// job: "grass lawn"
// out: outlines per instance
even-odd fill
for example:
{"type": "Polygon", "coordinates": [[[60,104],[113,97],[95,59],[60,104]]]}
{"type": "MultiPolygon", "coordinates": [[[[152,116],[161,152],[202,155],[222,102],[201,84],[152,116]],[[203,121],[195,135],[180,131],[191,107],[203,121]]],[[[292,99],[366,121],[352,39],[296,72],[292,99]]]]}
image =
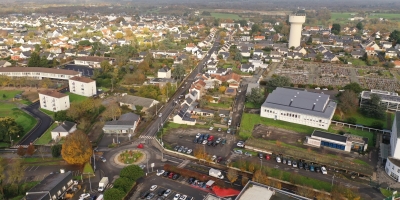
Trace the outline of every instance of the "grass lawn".
{"type": "Polygon", "coordinates": [[[368,17],[368,18],[373,19],[379,18],[392,19],[400,20],[400,14],[396,13],[371,13],[368,17]]]}
{"type": "Polygon", "coordinates": [[[83,171],[84,175],[86,173],[94,174],[93,168],[92,167],[90,163],[89,162],[85,164],[83,171]]]}
{"type": "Polygon", "coordinates": [[[55,123],[53,123],[43,135],[37,140],[36,140],[35,144],[38,145],[43,145],[47,144],[52,140],[51,135],[51,130],[53,130],[56,126],[57,128],[57,124],[55,123]]]}
{"type": "Polygon", "coordinates": [[[40,107],[40,111],[48,115],[52,118],[54,119],[54,115],[55,113],[51,111],[41,108],[40,107]]]}
{"type": "Polygon", "coordinates": [[[353,58],[349,58],[348,61],[349,62],[353,63],[352,64],[352,65],[357,66],[366,66],[366,65],[365,61],[364,61],[360,59],[353,58]]]}
{"type": "MultiPolygon", "coordinates": [[[[386,119],[380,119],[382,120],[366,117],[361,114],[359,110],[355,113],[349,114],[344,117],[343,121],[350,117],[354,117],[357,121],[356,124],[365,125],[363,126],[368,126],[370,127],[373,122],[378,121],[384,124],[384,128],[389,129],[391,128],[391,124],[390,127],[387,127],[387,123],[386,119]]],[[[392,114],[392,120],[394,120],[394,114],[392,114]]]]}
{"type": "Polygon", "coordinates": [[[10,146],[10,143],[2,142],[0,142],[0,148],[6,148],[10,146]]]}
{"type": "Polygon", "coordinates": [[[254,114],[244,113],[242,117],[241,126],[239,134],[243,139],[245,139],[249,138],[252,134],[252,132],[254,125],[259,124],[267,125],[268,126],[272,126],[280,128],[294,131],[300,133],[311,134],[315,128],[307,126],[296,124],[278,120],[275,120],[267,118],[262,117],[258,114],[254,114]]]}
{"type": "Polygon", "coordinates": [[[69,95],[69,99],[71,103],[74,102],[80,102],[88,98],[88,97],[83,96],[75,94],[68,92],[65,93],[69,95]]]}
{"type": "Polygon", "coordinates": [[[215,18],[222,19],[227,19],[238,20],[243,19],[238,15],[237,14],[225,13],[211,12],[211,16],[215,18]]]}
{"type": "Polygon", "coordinates": [[[9,117],[14,118],[17,123],[22,126],[24,130],[24,134],[22,136],[21,134],[19,138],[14,138],[14,142],[18,142],[21,138],[35,126],[37,122],[35,118],[24,112],[11,103],[3,103],[5,104],[0,104],[0,117],[9,117]]]}
{"type": "Polygon", "coordinates": [[[232,103],[233,102],[226,102],[224,103],[207,103],[205,107],[218,108],[230,108],[232,103]]]}
{"type": "Polygon", "coordinates": [[[18,94],[22,94],[22,91],[16,90],[0,90],[0,100],[8,100],[14,98],[14,96],[18,94]]]}
{"type": "Polygon", "coordinates": [[[261,108],[261,104],[255,104],[251,102],[245,102],[245,108],[261,108]]]}
{"type": "MultiPolygon", "coordinates": [[[[380,191],[382,194],[383,195],[386,197],[390,197],[394,195],[393,194],[394,191],[389,190],[382,188],[380,188],[380,191]]],[[[400,193],[397,193],[397,194],[393,196],[398,197],[400,196],[400,193]]]]}

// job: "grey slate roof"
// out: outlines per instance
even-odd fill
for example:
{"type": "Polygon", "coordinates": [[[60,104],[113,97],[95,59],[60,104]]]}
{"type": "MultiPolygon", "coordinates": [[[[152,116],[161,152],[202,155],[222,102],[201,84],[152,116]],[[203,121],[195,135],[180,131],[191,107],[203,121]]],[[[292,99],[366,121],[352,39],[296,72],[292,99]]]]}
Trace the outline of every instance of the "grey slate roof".
{"type": "Polygon", "coordinates": [[[312,134],[312,136],[314,136],[328,139],[333,140],[340,142],[346,142],[348,137],[344,136],[337,134],[330,133],[317,130],[313,130],[315,131],[312,134]]]}
{"type": "Polygon", "coordinates": [[[121,130],[129,128],[132,128],[134,125],[139,119],[140,118],[139,115],[132,113],[127,113],[122,115],[121,115],[119,119],[117,120],[111,121],[107,121],[104,126],[104,129],[113,130],[121,130]]]}
{"type": "Polygon", "coordinates": [[[120,102],[128,104],[130,104],[144,107],[145,108],[149,108],[153,102],[154,101],[156,100],[148,98],[147,98],[136,96],[128,95],[126,95],[121,98],[120,102]]]}
{"type": "Polygon", "coordinates": [[[395,113],[395,117],[396,121],[395,120],[396,125],[397,129],[396,127],[397,131],[397,137],[400,138],[400,111],[398,111],[395,113]]]}
{"type": "Polygon", "coordinates": [[[263,103],[262,107],[272,108],[292,112],[325,118],[330,119],[333,115],[336,108],[336,103],[329,100],[329,95],[309,92],[305,90],[298,90],[286,88],[278,88],[269,94],[265,102],[263,103]]]}
{"type": "Polygon", "coordinates": [[[68,171],[69,172],[61,173],[56,173],[48,175],[47,177],[43,179],[40,183],[29,190],[26,194],[25,200],[40,200],[49,199],[49,194],[50,192],[50,196],[56,195],[58,198],[57,191],[63,191],[62,189],[63,185],[67,187],[69,181],[72,181],[72,172],[68,171]]]}
{"type": "Polygon", "coordinates": [[[65,121],[51,131],[52,132],[69,132],[76,124],[72,122],[66,121],[65,121]]]}

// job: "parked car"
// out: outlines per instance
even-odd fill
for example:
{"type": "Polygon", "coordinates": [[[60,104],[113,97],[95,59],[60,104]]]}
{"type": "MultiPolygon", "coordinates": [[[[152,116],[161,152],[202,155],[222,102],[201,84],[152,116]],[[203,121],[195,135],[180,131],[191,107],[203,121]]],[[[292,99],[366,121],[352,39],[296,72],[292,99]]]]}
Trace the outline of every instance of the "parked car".
{"type": "Polygon", "coordinates": [[[282,158],[282,164],[286,164],[287,162],[286,158],[282,158]]]}
{"type": "Polygon", "coordinates": [[[155,195],[154,193],[150,193],[146,198],[148,200],[152,199],[155,195]]]}
{"type": "Polygon", "coordinates": [[[197,143],[199,139],[200,138],[195,138],[193,141],[193,143],[197,143]]]}
{"type": "Polygon", "coordinates": [[[245,152],[244,155],[247,156],[252,157],[252,154],[249,152],[245,152]]]}
{"type": "Polygon", "coordinates": [[[149,192],[145,192],[141,194],[140,197],[141,199],[145,199],[150,193],[149,192]]]}
{"type": "Polygon", "coordinates": [[[243,141],[239,141],[237,144],[238,147],[244,147],[244,142],[243,141]]]}
{"type": "Polygon", "coordinates": [[[172,178],[174,180],[178,179],[180,176],[179,174],[174,174],[172,178]]]}
{"type": "Polygon", "coordinates": [[[325,166],[322,166],[321,169],[322,174],[327,174],[327,171],[325,166]]]}
{"type": "Polygon", "coordinates": [[[174,197],[173,200],[179,200],[179,199],[181,195],[177,193],[174,197]]]}
{"type": "Polygon", "coordinates": [[[202,143],[204,145],[208,143],[206,142],[208,142],[205,138],[202,143]]]}
{"type": "Polygon", "coordinates": [[[234,150],[233,149],[234,153],[239,154],[243,154],[242,150],[234,150]]]}
{"type": "Polygon", "coordinates": [[[208,140],[211,141],[214,139],[214,136],[210,135],[212,136],[209,136],[208,140]]]}
{"type": "Polygon", "coordinates": [[[184,148],[182,145],[178,150],[178,152],[182,152],[184,148]]]}
{"type": "Polygon", "coordinates": [[[191,154],[192,153],[192,149],[188,149],[186,153],[187,154],[191,154]]]}
{"type": "Polygon", "coordinates": [[[158,192],[158,196],[163,196],[166,191],[166,189],[162,189],[158,192]]]}
{"type": "Polygon", "coordinates": [[[264,157],[262,153],[258,153],[258,155],[259,159],[263,159],[263,157],[264,157]]]}
{"type": "Polygon", "coordinates": [[[211,131],[215,128],[213,127],[211,127],[210,126],[209,131],[211,131]]]}
{"type": "Polygon", "coordinates": [[[288,159],[287,163],[290,167],[292,165],[292,161],[289,159],[288,159]]]}
{"type": "Polygon", "coordinates": [[[304,163],[304,168],[307,172],[309,169],[309,165],[306,163],[304,163]]]}
{"type": "Polygon", "coordinates": [[[101,156],[100,159],[102,162],[106,162],[106,159],[105,158],[101,156]]]}
{"type": "Polygon", "coordinates": [[[175,146],[174,150],[177,151],[179,150],[180,146],[178,145],[176,146],[175,146]]]}
{"type": "Polygon", "coordinates": [[[185,147],[182,152],[182,153],[186,153],[188,149],[188,147],[185,147]]]}
{"type": "Polygon", "coordinates": [[[161,171],[157,171],[156,175],[159,176],[163,175],[165,172],[165,170],[159,170],[161,171]]]}
{"type": "Polygon", "coordinates": [[[218,132],[221,132],[222,130],[222,128],[218,128],[218,132]]]}
{"type": "Polygon", "coordinates": [[[302,161],[300,160],[298,163],[298,168],[301,169],[305,167],[302,165],[304,165],[302,161]]]}
{"type": "Polygon", "coordinates": [[[222,161],[222,157],[218,157],[216,162],[219,163],[222,161]]]}
{"type": "Polygon", "coordinates": [[[169,189],[168,189],[164,192],[163,196],[166,197],[168,197],[171,193],[172,191],[169,189]]]}
{"type": "Polygon", "coordinates": [[[297,163],[298,162],[294,161],[292,162],[292,166],[297,168],[297,163]]]}
{"type": "Polygon", "coordinates": [[[215,156],[214,154],[211,158],[211,162],[212,160],[214,162],[217,158],[216,154],[215,156]]]}
{"type": "Polygon", "coordinates": [[[169,176],[169,172],[167,171],[165,171],[163,175],[163,177],[168,177],[169,176]]]}
{"type": "Polygon", "coordinates": [[[218,145],[218,142],[217,144],[214,140],[211,145],[214,147],[218,145]]]}
{"type": "Polygon", "coordinates": [[[156,190],[158,186],[157,185],[153,185],[150,187],[150,191],[152,191],[156,190]]]}
{"type": "Polygon", "coordinates": [[[195,181],[195,178],[193,177],[191,177],[188,179],[188,183],[191,184],[195,181]]]}
{"type": "Polygon", "coordinates": [[[168,176],[168,178],[172,179],[172,178],[174,175],[175,174],[171,172],[168,176]]]}
{"type": "Polygon", "coordinates": [[[210,139],[207,143],[208,146],[211,146],[212,142],[210,139]]]}
{"type": "Polygon", "coordinates": [[[196,136],[196,138],[199,138],[201,135],[201,133],[197,133],[196,136]]]}
{"type": "Polygon", "coordinates": [[[270,160],[271,159],[271,155],[267,154],[265,158],[267,159],[265,160],[270,160]]]}
{"type": "Polygon", "coordinates": [[[219,138],[216,140],[216,143],[220,143],[222,140],[223,139],[219,138]]]}
{"type": "Polygon", "coordinates": [[[202,144],[204,140],[203,141],[203,137],[199,138],[197,143],[200,144],[202,144]]]}
{"type": "Polygon", "coordinates": [[[318,172],[322,172],[321,171],[320,167],[315,166],[315,172],[320,173],[318,172]]]}
{"type": "Polygon", "coordinates": [[[205,140],[207,140],[208,139],[210,135],[209,134],[205,134],[203,138],[205,140]]]}
{"type": "Polygon", "coordinates": [[[277,156],[276,158],[276,162],[279,163],[283,162],[282,161],[280,157],[281,156],[277,156]]]}
{"type": "Polygon", "coordinates": [[[181,200],[186,200],[187,196],[188,195],[183,195],[178,199],[181,200]]]}
{"type": "Polygon", "coordinates": [[[227,130],[228,135],[229,134],[231,133],[231,129],[229,127],[227,130]]]}
{"type": "Polygon", "coordinates": [[[226,139],[223,139],[221,143],[222,145],[226,144],[226,139]]]}
{"type": "Polygon", "coordinates": [[[315,171],[315,167],[311,164],[310,164],[309,168],[311,172],[314,172],[315,171]]]}

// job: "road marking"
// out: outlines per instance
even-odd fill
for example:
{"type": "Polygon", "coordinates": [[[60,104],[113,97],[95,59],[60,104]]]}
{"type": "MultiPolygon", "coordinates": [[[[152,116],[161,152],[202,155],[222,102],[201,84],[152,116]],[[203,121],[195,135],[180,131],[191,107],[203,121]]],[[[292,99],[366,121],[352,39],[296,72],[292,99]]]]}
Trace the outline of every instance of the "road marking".
{"type": "Polygon", "coordinates": [[[36,171],[40,166],[38,166],[32,171],[36,171]]]}
{"type": "Polygon", "coordinates": [[[139,138],[144,139],[155,139],[155,136],[152,136],[140,135],[139,138]]]}

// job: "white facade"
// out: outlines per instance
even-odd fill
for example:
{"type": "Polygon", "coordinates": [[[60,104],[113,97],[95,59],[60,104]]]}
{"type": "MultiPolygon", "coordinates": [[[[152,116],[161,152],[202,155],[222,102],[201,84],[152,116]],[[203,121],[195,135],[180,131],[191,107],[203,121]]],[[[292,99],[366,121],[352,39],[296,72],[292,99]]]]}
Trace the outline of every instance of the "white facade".
{"type": "Polygon", "coordinates": [[[106,60],[110,63],[108,64],[112,64],[112,61],[107,59],[103,57],[87,56],[82,56],[84,57],[79,57],[74,60],[74,64],[79,65],[86,65],[93,68],[98,68],[102,67],[100,65],[102,61],[106,60]]]}
{"type": "Polygon", "coordinates": [[[385,170],[387,174],[391,177],[397,182],[399,182],[400,170],[400,146],[397,146],[397,144],[400,144],[399,142],[400,138],[400,113],[398,110],[395,114],[395,116],[392,128],[390,143],[390,154],[388,158],[385,166],[385,170]]]}
{"type": "Polygon", "coordinates": [[[386,163],[385,168],[385,172],[392,178],[397,182],[400,182],[399,180],[400,174],[400,160],[390,157],[388,157],[386,163]]]}
{"type": "Polygon", "coordinates": [[[170,79],[171,77],[171,69],[167,68],[169,67],[163,67],[165,68],[160,68],[162,69],[158,70],[157,77],[160,78],[166,78],[170,79]]]}
{"type": "Polygon", "coordinates": [[[76,76],[81,76],[81,72],[77,72],[72,70],[56,69],[52,68],[30,67],[3,67],[5,68],[0,68],[0,75],[4,75],[6,76],[19,78],[21,77],[25,77],[33,79],[38,79],[40,80],[44,78],[58,79],[63,80],[68,80],[73,77],[76,76]]]}
{"type": "Polygon", "coordinates": [[[196,123],[195,119],[194,121],[191,121],[183,120],[182,117],[178,116],[180,115],[175,115],[173,118],[173,122],[177,124],[182,124],[191,125],[195,125],[196,123]]]}
{"type": "Polygon", "coordinates": [[[302,29],[302,24],[305,23],[306,17],[305,15],[300,16],[298,15],[290,15],[289,17],[289,21],[291,25],[290,28],[289,43],[288,47],[296,47],[300,46],[302,29]]]}
{"type": "Polygon", "coordinates": [[[58,91],[52,90],[47,90],[43,91],[40,91],[39,94],[40,105],[42,109],[48,110],[54,112],[56,112],[69,109],[70,107],[70,105],[69,96],[65,94],[57,92],[58,91]]]}
{"type": "Polygon", "coordinates": [[[89,78],[85,77],[71,77],[73,78],[69,79],[69,88],[70,92],[75,94],[84,96],[89,97],[90,97],[97,94],[96,82],[93,80],[89,78]]]}

